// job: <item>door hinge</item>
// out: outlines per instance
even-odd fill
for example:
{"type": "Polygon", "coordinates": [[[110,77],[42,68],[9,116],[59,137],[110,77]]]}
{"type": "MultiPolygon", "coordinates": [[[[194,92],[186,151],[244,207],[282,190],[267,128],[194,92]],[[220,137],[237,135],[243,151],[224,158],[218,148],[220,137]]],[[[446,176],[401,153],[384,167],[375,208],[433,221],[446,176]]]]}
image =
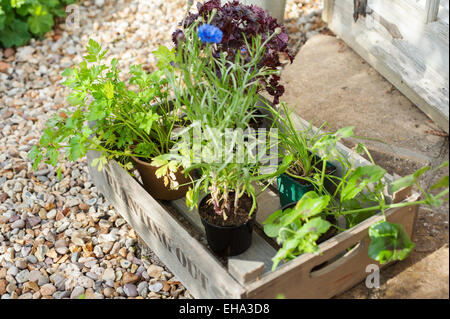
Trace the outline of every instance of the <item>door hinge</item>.
{"type": "Polygon", "coordinates": [[[354,0],[354,13],[353,18],[354,16],[354,20],[356,23],[360,15],[364,17],[366,17],[367,11],[367,0],[354,0]]]}

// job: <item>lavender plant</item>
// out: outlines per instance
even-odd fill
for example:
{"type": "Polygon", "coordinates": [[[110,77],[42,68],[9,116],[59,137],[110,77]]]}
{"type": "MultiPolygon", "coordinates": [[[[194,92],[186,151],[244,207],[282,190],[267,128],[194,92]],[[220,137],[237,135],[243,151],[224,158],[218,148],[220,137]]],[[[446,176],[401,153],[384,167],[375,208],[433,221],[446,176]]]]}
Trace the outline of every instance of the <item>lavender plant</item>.
{"type": "MultiPolygon", "coordinates": [[[[245,141],[252,138],[252,133],[243,133],[248,128],[259,100],[258,89],[254,84],[259,78],[268,76],[278,71],[265,67],[257,67],[264,57],[267,44],[278,35],[278,31],[267,37],[264,42],[261,36],[248,39],[244,37],[247,49],[246,54],[250,59],[237,51],[232,61],[226,52],[218,53],[217,48],[224,36],[222,30],[210,24],[215,15],[211,15],[208,20],[198,19],[184,29],[184,40],[172,51],[164,47],[158,49],[159,62],[164,64],[169,85],[173,89],[174,103],[178,109],[183,110],[188,121],[193,124],[179,135],[191,134],[194,139],[193,131],[210,132],[198,139],[199,145],[191,144],[180,148],[175,154],[159,156],[156,160],[162,163],[176,160],[183,163],[186,174],[195,169],[200,171],[201,178],[194,181],[187,195],[187,205],[192,208],[197,206],[201,192],[210,193],[215,212],[226,220],[236,212],[240,198],[245,194],[252,198],[253,204],[249,213],[252,214],[256,206],[257,191],[252,182],[268,179],[277,175],[276,173],[268,174],[261,174],[261,162],[257,154],[254,158],[247,157],[236,161],[236,151],[240,146],[235,140],[245,141]],[[233,156],[217,158],[212,150],[218,150],[223,154],[228,154],[233,156]],[[228,134],[226,130],[235,130],[233,134],[228,134]],[[226,144],[225,150],[221,149],[226,144]]],[[[263,145],[269,149],[271,145],[263,145]]]]}

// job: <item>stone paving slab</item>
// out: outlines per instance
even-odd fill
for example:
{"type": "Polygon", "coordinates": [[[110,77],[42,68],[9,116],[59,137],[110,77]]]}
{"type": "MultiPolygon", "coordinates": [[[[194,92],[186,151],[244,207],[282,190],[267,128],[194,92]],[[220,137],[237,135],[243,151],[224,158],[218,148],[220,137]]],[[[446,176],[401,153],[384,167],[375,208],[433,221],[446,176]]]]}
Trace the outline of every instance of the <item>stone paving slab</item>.
{"type": "MultiPolygon", "coordinates": [[[[325,35],[316,35],[304,44],[292,65],[287,66],[283,72],[282,79],[287,91],[282,99],[303,118],[319,126],[324,122],[328,122],[328,129],[333,131],[346,126],[355,126],[355,135],[368,138],[362,141],[370,150],[377,164],[385,168],[390,174],[407,175],[426,165],[435,166],[448,159],[448,137],[422,112],[340,39],[325,35]]],[[[405,260],[389,267],[381,272],[381,287],[377,289],[367,289],[364,283],[360,284],[337,298],[448,298],[448,208],[448,203],[443,207],[431,211],[421,208],[416,224],[413,240],[416,244],[416,250],[405,260]]],[[[436,182],[443,176],[448,174],[448,169],[443,169],[435,174],[426,175],[421,182],[426,187],[436,182]]],[[[348,139],[343,142],[349,147],[355,146],[355,139],[348,139]]]]}
{"type": "Polygon", "coordinates": [[[318,125],[326,121],[332,131],[342,127],[354,125],[356,135],[379,141],[366,140],[365,143],[381,158],[386,155],[393,157],[394,163],[403,160],[411,162],[407,167],[399,169],[402,175],[415,170],[417,165],[422,165],[439,156],[446,138],[431,134],[440,130],[430,119],[342,41],[335,37],[326,35],[316,35],[303,46],[292,65],[286,67],[283,73],[283,81],[286,88],[286,92],[282,99],[295,109],[301,117],[318,125]]]}

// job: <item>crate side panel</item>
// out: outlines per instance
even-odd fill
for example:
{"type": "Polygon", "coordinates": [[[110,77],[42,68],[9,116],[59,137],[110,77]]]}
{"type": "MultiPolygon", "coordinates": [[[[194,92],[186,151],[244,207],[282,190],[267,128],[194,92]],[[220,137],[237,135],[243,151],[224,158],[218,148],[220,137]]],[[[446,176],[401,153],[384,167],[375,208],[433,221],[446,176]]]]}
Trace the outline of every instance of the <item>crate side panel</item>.
{"type": "MultiPolygon", "coordinates": [[[[373,264],[380,265],[375,261],[369,258],[368,253],[369,242],[368,232],[369,226],[383,218],[379,215],[371,218],[357,226],[335,237],[320,245],[321,255],[305,254],[290,262],[258,281],[248,286],[247,298],[275,298],[278,294],[282,294],[287,298],[330,298],[349,289],[366,278],[366,266],[373,264]],[[354,247],[359,244],[354,250],[321,269],[311,273],[313,268],[345,252],[346,249],[354,247]]],[[[389,221],[403,225],[411,237],[418,207],[408,207],[388,211],[387,215],[389,221]]]]}
{"type": "Polygon", "coordinates": [[[199,243],[155,200],[143,189],[139,183],[135,180],[114,161],[109,162],[101,172],[89,165],[98,154],[95,152],[88,152],[89,168],[92,180],[105,197],[110,201],[121,215],[135,230],[144,241],[182,282],[185,287],[197,298],[241,298],[243,288],[231,277],[223,266],[199,243]]]}

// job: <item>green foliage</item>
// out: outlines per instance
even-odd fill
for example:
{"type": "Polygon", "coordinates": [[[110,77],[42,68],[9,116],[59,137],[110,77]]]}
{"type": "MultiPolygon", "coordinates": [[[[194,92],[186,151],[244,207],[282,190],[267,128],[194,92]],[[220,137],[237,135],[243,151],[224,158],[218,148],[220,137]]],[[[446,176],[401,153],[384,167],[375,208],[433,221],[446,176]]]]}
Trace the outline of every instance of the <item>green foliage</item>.
{"type": "Polygon", "coordinates": [[[312,124],[304,125],[303,129],[299,130],[294,122],[292,112],[285,103],[281,103],[281,108],[276,108],[266,104],[265,109],[269,111],[279,132],[278,135],[281,152],[280,157],[285,157],[287,153],[293,158],[288,168],[284,173],[298,180],[302,180],[315,186],[320,194],[325,181],[332,181],[333,178],[325,173],[329,160],[332,159],[340,161],[346,161],[336,149],[336,144],[343,138],[353,136],[353,131],[354,127],[346,127],[341,129],[334,133],[321,132],[322,127],[315,131],[312,124]]]}
{"type": "Polygon", "coordinates": [[[369,257],[383,264],[395,260],[402,260],[408,256],[415,246],[413,242],[412,242],[401,224],[393,224],[386,221],[381,222],[371,226],[369,230],[369,234],[371,241],[368,250],[369,257]]]}
{"type": "Polygon", "coordinates": [[[312,151],[316,142],[318,142],[321,138],[320,134],[314,134],[311,125],[303,130],[298,130],[293,121],[292,115],[292,111],[289,110],[285,103],[282,103],[280,109],[275,108],[267,105],[266,109],[271,112],[279,131],[280,144],[284,150],[293,155],[293,160],[286,174],[298,179],[302,179],[308,181],[308,179],[313,177],[316,168],[321,166],[316,159],[318,158],[316,152],[312,151]]]}
{"type": "Polygon", "coordinates": [[[344,128],[334,133],[325,133],[321,135],[314,133],[310,125],[303,131],[297,132],[290,113],[284,105],[285,114],[268,107],[281,124],[279,127],[282,131],[280,138],[282,149],[286,152],[280,156],[290,155],[293,160],[289,163],[291,170],[294,165],[305,170],[313,164],[312,156],[320,155],[325,166],[327,161],[339,162],[342,169],[342,177],[330,176],[324,170],[311,169],[309,176],[295,176],[313,184],[315,190],[304,195],[294,208],[275,212],[264,222],[264,230],[267,236],[276,238],[281,247],[273,259],[273,270],[283,260],[288,261],[303,253],[318,253],[317,239],[332,226],[325,217],[332,215],[336,221],[341,216],[345,217],[347,230],[380,212],[383,213],[383,220],[370,228],[371,243],[369,249],[369,256],[381,263],[404,259],[413,250],[414,245],[401,225],[392,224],[387,221],[384,212],[388,209],[422,204],[431,207],[439,207],[448,196],[449,188],[449,177],[445,176],[429,189],[434,193],[422,189],[418,179],[426,172],[435,171],[450,164],[445,162],[437,168],[425,167],[388,185],[385,180],[386,170],[374,164],[366,147],[361,143],[355,148],[358,153],[365,153],[372,161],[373,165],[355,167],[354,163],[341,155],[336,146],[338,141],[342,138],[353,136],[353,127],[344,128]],[[389,188],[392,193],[414,185],[422,192],[423,200],[412,202],[405,202],[392,204],[387,201],[385,194],[389,188]],[[330,194],[324,186],[325,179],[331,181],[336,189],[330,194]]]}
{"type": "MultiPolygon", "coordinates": [[[[212,200],[216,213],[222,215],[225,220],[237,211],[239,198],[247,194],[254,200],[250,213],[251,215],[256,207],[257,192],[252,182],[274,178],[276,174],[263,174],[261,168],[261,162],[257,155],[240,149],[241,141],[252,139],[251,133],[244,133],[253,117],[259,100],[257,79],[279,71],[258,68],[259,63],[264,55],[265,42],[262,41],[261,36],[253,38],[251,43],[248,43],[248,54],[251,58],[246,60],[238,53],[234,61],[230,61],[224,52],[219,55],[213,55],[214,49],[212,44],[204,45],[196,35],[199,20],[184,31],[186,41],[179,43],[175,51],[162,47],[153,52],[158,59],[158,64],[165,72],[174,96],[173,102],[178,109],[182,108],[191,125],[181,133],[179,137],[188,136],[194,137],[194,132],[199,131],[202,136],[198,144],[181,143],[170,159],[182,163],[186,171],[199,170],[201,178],[193,182],[187,196],[187,205],[191,208],[196,207],[202,192],[211,194],[212,200]],[[246,154],[239,159],[240,150],[246,154]],[[235,130],[229,135],[226,130],[235,130]],[[233,212],[232,208],[231,202],[235,203],[233,212]],[[226,156],[233,153],[230,159],[226,156]]],[[[268,149],[271,145],[261,145],[268,149]]],[[[273,38],[273,34],[267,41],[273,38]]]]}
{"type": "Polygon", "coordinates": [[[369,185],[375,183],[379,183],[386,173],[386,171],[380,167],[375,165],[364,166],[358,167],[349,175],[342,189],[342,193],[341,200],[346,201],[353,199],[365,189],[369,185]]]}
{"type": "Polygon", "coordinates": [[[158,60],[158,65],[157,63],[158,68],[162,69],[167,68],[171,66],[170,63],[174,61],[175,61],[175,49],[170,50],[165,46],[160,46],[157,50],[152,52],[158,60]]]}
{"type": "Polygon", "coordinates": [[[320,236],[328,231],[332,224],[325,219],[326,216],[319,216],[328,205],[330,200],[330,196],[319,196],[316,192],[312,191],[305,194],[293,209],[280,210],[271,215],[264,223],[264,231],[267,236],[275,238],[282,246],[272,260],[273,260],[273,270],[275,270],[278,264],[283,260],[290,260],[301,254],[309,252],[318,252],[318,247],[316,243],[320,236]]]}
{"type": "Polygon", "coordinates": [[[64,6],[76,2],[73,0],[0,0],[0,46],[6,47],[19,46],[25,45],[33,36],[41,37],[51,30],[54,24],[54,16],[62,17],[65,16],[64,6]]]}
{"type": "Polygon", "coordinates": [[[52,117],[47,123],[38,145],[33,146],[29,153],[29,158],[33,160],[35,169],[42,160],[54,166],[58,165],[60,156],[59,150],[65,150],[65,158],[71,161],[75,161],[85,156],[88,150],[94,150],[102,152],[102,156],[94,161],[93,165],[101,169],[110,159],[114,158],[126,168],[130,168],[131,156],[140,157],[150,159],[156,156],[167,153],[175,141],[170,140],[172,131],[180,122],[176,109],[172,109],[168,102],[167,82],[162,72],[158,71],[148,75],[138,64],[130,68],[131,77],[128,84],[119,79],[120,72],[117,68],[118,61],[114,59],[109,66],[102,63],[107,51],[102,49],[98,43],[91,39],[87,48],[88,53],[78,67],[67,69],[61,74],[67,79],[62,83],[72,89],[68,98],[71,108],[52,117]]]}
{"type": "MultiPolygon", "coordinates": [[[[397,260],[402,260],[408,256],[415,246],[411,241],[401,224],[392,224],[385,220],[370,227],[369,231],[369,235],[371,239],[371,243],[369,247],[369,256],[382,264],[397,260]]],[[[449,184],[449,176],[445,176],[435,184],[430,187],[430,191],[441,191],[436,194],[429,193],[423,190],[420,185],[418,180],[424,173],[431,170],[434,172],[441,168],[449,166],[449,162],[447,161],[433,169],[429,166],[424,167],[412,174],[399,179],[391,184],[392,191],[397,191],[405,187],[409,187],[415,185],[422,193],[424,199],[413,204],[417,205],[420,204],[426,205],[431,208],[440,207],[443,203],[443,198],[448,200],[449,184]]],[[[402,204],[394,204],[390,206],[402,207],[402,204]]]]}

